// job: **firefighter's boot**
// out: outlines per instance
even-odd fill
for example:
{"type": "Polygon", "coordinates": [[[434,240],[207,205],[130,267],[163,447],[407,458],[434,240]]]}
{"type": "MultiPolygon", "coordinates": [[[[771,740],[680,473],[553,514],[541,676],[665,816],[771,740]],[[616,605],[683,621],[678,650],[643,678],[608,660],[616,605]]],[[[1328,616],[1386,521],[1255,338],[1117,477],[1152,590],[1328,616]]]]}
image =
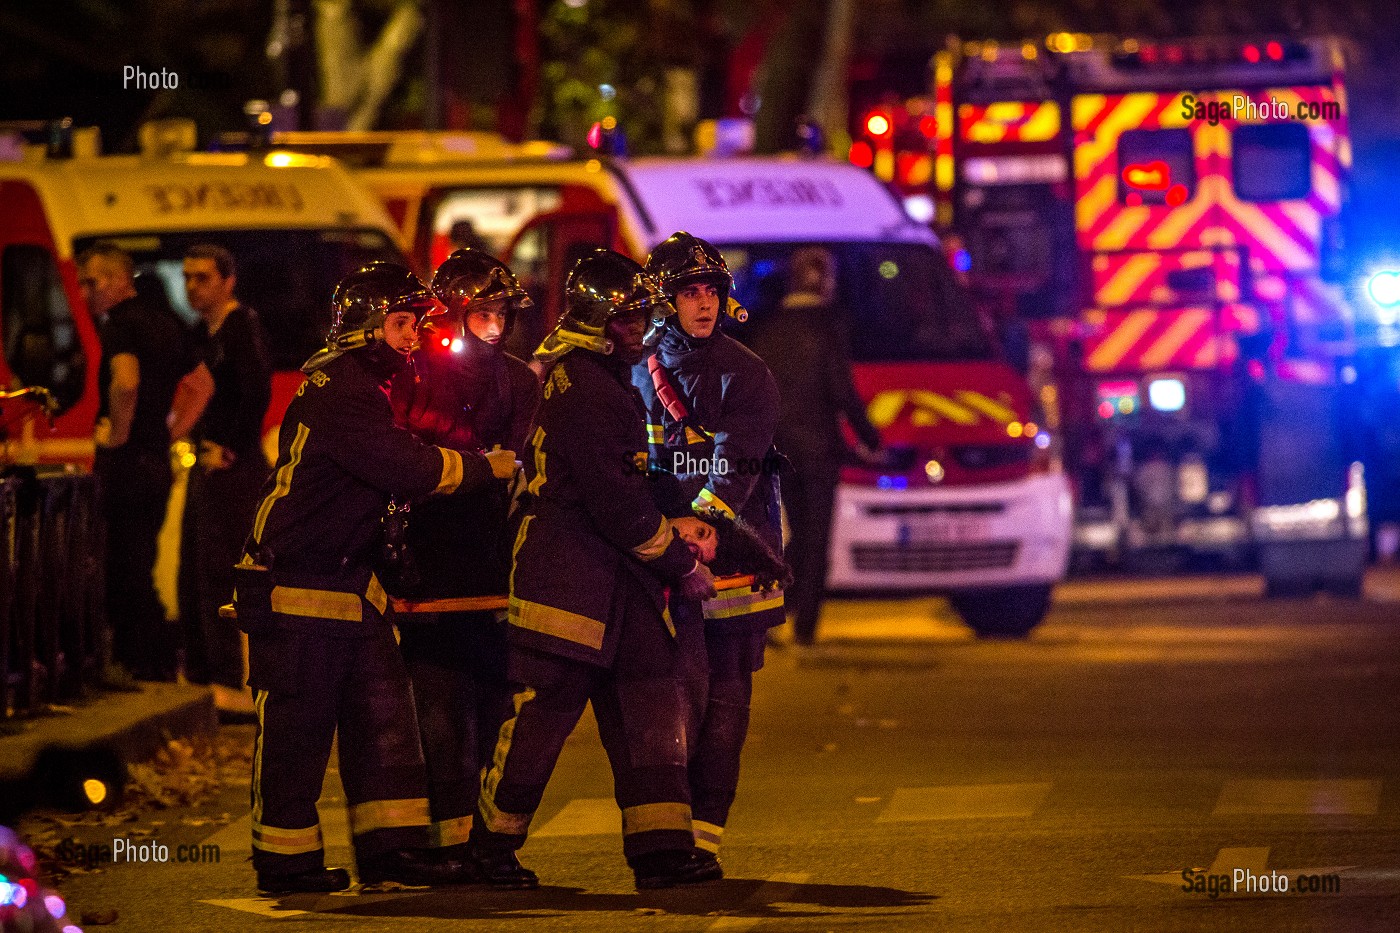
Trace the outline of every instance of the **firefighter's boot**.
{"type": "Polygon", "coordinates": [[[392,882],[412,886],[435,886],[468,884],[477,882],[477,874],[473,867],[457,859],[444,858],[429,849],[395,849],[364,858],[359,866],[359,877],[362,884],[392,882]]]}
{"type": "Polygon", "coordinates": [[[638,856],[630,860],[638,890],[653,890],[717,880],[724,876],[717,859],[703,860],[697,855],[698,850],[665,850],[638,856]]]}
{"type": "Polygon", "coordinates": [[[329,893],[347,889],[350,885],[350,877],[348,872],[341,868],[328,869],[320,868],[297,873],[285,874],[259,872],[257,878],[258,891],[268,894],[316,893],[329,893]]]}

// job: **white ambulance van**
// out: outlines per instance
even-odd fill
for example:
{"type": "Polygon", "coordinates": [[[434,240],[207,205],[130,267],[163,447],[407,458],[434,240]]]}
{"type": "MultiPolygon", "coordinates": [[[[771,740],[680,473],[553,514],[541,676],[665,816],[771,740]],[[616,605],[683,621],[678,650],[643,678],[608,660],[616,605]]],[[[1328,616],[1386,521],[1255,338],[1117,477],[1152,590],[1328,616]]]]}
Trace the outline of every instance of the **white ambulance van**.
{"type": "Polygon", "coordinates": [[[334,152],[349,161],[356,177],[384,201],[421,272],[427,273],[457,245],[484,244],[509,264],[536,297],[535,314],[517,324],[510,350],[527,356],[559,317],[564,277],[580,254],[602,244],[643,260],[652,247],[682,228],[719,246],[736,277],[736,296],[759,322],[781,287],[789,257],[801,245],[821,245],[837,260],[839,304],[847,310],[856,383],[890,456],[884,467],[851,464],[843,473],[831,539],[831,587],[844,591],[945,592],[972,628],[983,634],[1023,635],[1041,620],[1067,564],[1071,529],[1070,489],[1049,453],[1050,438],[1037,419],[1025,380],[996,357],[967,307],[949,299],[949,270],[928,227],[913,222],[870,173],[824,158],[774,157],[694,158],[576,158],[567,150],[541,142],[516,146],[486,134],[371,134],[277,139],[278,145],[309,152],[334,152]]]}
{"type": "MultiPolygon", "coordinates": [[[[214,243],[232,250],[238,264],[238,296],[258,312],[267,330],[276,373],[264,442],[275,442],[275,428],[302,378],[298,367],[323,341],[329,322],[329,295],[338,278],[369,259],[403,260],[393,226],[380,203],[354,182],[333,158],[286,152],[198,153],[170,143],[172,127],[154,127],[142,136],[150,151],[142,155],[99,156],[95,131],[76,130],[72,155],[57,158],[18,135],[0,136],[0,333],[5,338],[0,373],[8,387],[44,385],[64,407],[51,432],[39,431],[28,439],[38,462],[91,463],[100,352],[96,329],[79,291],[75,257],[97,240],[113,241],[134,255],[138,275],[188,323],[197,320],[185,301],[182,273],[183,251],[196,243],[214,243]]],[[[193,146],[192,128],[174,127],[176,139],[193,146]]]]}

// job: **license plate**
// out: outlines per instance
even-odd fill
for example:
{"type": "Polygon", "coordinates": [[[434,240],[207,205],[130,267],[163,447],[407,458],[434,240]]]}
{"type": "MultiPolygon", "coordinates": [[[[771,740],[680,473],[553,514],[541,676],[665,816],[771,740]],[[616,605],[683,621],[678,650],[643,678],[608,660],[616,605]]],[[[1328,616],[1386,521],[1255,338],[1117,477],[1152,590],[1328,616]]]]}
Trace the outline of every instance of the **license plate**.
{"type": "Polygon", "coordinates": [[[990,538],[990,525],[985,519],[966,517],[930,517],[901,522],[897,529],[899,543],[966,543],[984,541],[990,538]]]}

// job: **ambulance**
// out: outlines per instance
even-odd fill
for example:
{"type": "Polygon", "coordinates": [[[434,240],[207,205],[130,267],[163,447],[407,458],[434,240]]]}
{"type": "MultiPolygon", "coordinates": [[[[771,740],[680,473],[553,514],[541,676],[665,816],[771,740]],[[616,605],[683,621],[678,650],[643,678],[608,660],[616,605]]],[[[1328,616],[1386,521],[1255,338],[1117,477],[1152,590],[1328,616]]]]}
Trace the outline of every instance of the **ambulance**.
{"type": "Polygon", "coordinates": [[[997,357],[970,310],[949,298],[951,273],[929,228],[912,220],[881,184],[854,166],[820,157],[583,158],[547,142],[515,145],[488,134],[395,134],[277,137],[276,145],[306,152],[333,152],[351,164],[356,177],[383,200],[423,274],[459,245],[484,245],[508,263],[535,297],[535,312],[516,322],[509,349],[526,357],[562,314],[563,281],[578,257],[602,244],[643,261],[651,248],[679,229],[719,246],[736,279],[735,295],[758,324],[781,290],[788,260],[801,245],[819,245],[833,254],[838,272],[838,302],[848,312],[856,383],[887,450],[882,464],[852,463],[843,473],[833,526],[830,587],[843,591],[944,592],[974,630],[984,634],[1023,635],[1042,619],[1053,587],[1065,572],[1071,535],[1071,499],[1024,380],[997,357]]]}
{"type": "Polygon", "coordinates": [[[257,311],[268,332],[275,371],[272,402],[265,419],[264,451],[275,454],[275,429],[301,380],[300,364],[321,345],[329,325],[329,299],[334,283],[347,272],[373,259],[403,260],[394,228],[380,203],[359,187],[331,157],[279,152],[194,153],[193,125],[180,122],[145,126],[140,155],[102,155],[95,129],[57,133],[52,145],[35,145],[24,132],[0,133],[0,323],[5,342],[0,371],[8,389],[37,384],[49,389],[61,408],[51,431],[28,422],[14,457],[32,462],[90,464],[93,456],[92,432],[97,409],[98,333],[80,294],[75,257],[98,240],[114,242],[133,254],[140,288],[193,326],[198,316],[186,304],[182,274],[182,253],[196,243],[214,243],[228,248],[238,261],[238,297],[257,311]]]}

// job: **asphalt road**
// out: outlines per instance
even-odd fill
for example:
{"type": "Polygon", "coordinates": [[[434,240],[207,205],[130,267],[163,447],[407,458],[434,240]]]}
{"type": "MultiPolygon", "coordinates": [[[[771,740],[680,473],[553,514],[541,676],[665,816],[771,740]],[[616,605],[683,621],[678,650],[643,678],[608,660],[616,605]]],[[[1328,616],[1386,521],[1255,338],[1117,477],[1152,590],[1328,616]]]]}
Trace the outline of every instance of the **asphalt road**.
{"type": "MultiPolygon", "coordinates": [[[[693,889],[637,895],[623,861],[607,766],[590,719],[571,738],[522,858],[543,878],[541,891],[505,894],[472,889],[257,898],[248,857],[247,785],[231,786],[198,812],[230,814],[220,827],[165,812],[153,838],[167,845],[202,840],[221,846],[216,865],[128,864],[69,878],[62,888],[76,912],[117,908],[117,929],[146,931],[245,930],[312,924],[334,930],[745,931],[871,931],[1395,930],[1400,922],[1400,588],[1384,573],[1370,580],[1367,600],[1263,601],[1255,577],[1074,583],[1062,591],[1051,618],[1025,643],[978,643],[936,600],[832,603],[815,650],[773,649],[758,679],[751,741],[723,856],[727,880],[693,889]],[[1231,892],[1236,870],[1275,887],[1286,877],[1289,891],[1231,892]]],[[[339,786],[332,773],[323,802],[331,864],[348,864],[339,786]]]]}

